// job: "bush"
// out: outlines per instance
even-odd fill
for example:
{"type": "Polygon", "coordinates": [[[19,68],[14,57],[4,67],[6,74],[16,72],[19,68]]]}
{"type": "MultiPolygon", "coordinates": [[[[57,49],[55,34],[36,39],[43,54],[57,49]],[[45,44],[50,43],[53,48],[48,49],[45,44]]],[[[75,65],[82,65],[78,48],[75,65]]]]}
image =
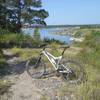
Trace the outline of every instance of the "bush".
{"type": "Polygon", "coordinates": [[[30,46],[28,47],[32,46],[32,42],[33,40],[31,36],[22,34],[21,32],[20,34],[14,33],[7,33],[5,34],[0,34],[0,47],[4,48],[7,47],[7,48],[16,46],[19,47],[27,47],[30,46]]]}
{"type": "Polygon", "coordinates": [[[77,31],[74,36],[74,37],[78,38],[76,37],[82,37],[83,33],[84,32],[78,31],[77,31]]]}
{"type": "Polygon", "coordinates": [[[43,42],[44,41],[46,43],[50,44],[54,42],[58,44],[64,44],[64,42],[60,42],[59,40],[52,39],[44,38],[43,42]]]}

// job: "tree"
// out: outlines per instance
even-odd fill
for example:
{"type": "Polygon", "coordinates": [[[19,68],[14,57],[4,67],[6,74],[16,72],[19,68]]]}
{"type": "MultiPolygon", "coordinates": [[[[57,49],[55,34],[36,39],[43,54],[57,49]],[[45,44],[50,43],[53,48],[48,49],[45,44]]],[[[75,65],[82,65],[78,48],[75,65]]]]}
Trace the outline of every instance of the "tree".
{"type": "Polygon", "coordinates": [[[19,32],[23,24],[28,23],[31,25],[46,25],[46,24],[44,20],[46,18],[49,16],[48,12],[43,9],[39,9],[42,7],[42,3],[41,0],[0,0],[0,27],[8,29],[10,31],[15,32],[19,32]]]}
{"type": "Polygon", "coordinates": [[[41,0],[25,0],[24,3],[24,5],[22,9],[22,19],[24,20],[23,23],[29,23],[31,26],[31,24],[36,25],[46,25],[45,21],[43,20],[49,16],[48,12],[43,9],[39,9],[42,7],[42,3],[41,0]],[[37,10],[38,7],[39,10],[37,10]]]}
{"type": "Polygon", "coordinates": [[[5,28],[6,26],[6,8],[4,4],[5,4],[5,0],[0,0],[0,26],[1,28],[5,28]]]}
{"type": "Polygon", "coordinates": [[[20,29],[17,27],[18,23],[18,16],[17,18],[18,13],[18,9],[17,8],[12,1],[14,0],[8,0],[10,1],[6,0],[0,0],[0,28],[1,28],[11,31],[16,32],[20,29]]]}

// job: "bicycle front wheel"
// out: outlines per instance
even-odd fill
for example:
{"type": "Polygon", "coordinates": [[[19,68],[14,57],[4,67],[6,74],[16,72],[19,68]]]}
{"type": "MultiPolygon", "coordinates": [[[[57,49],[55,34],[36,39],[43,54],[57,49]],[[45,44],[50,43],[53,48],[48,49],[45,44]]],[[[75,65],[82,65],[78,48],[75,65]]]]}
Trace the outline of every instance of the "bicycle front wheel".
{"type": "Polygon", "coordinates": [[[65,80],[66,79],[68,82],[73,83],[78,83],[82,81],[84,74],[83,68],[81,64],[79,62],[71,60],[67,60],[69,61],[63,62],[63,66],[62,66],[64,71],[66,71],[67,69],[68,73],[62,73],[62,74],[65,80]],[[69,68],[69,72],[68,70],[69,68]]]}
{"type": "Polygon", "coordinates": [[[40,58],[33,58],[29,60],[26,62],[26,70],[29,75],[33,78],[41,78],[45,71],[45,66],[43,62],[40,58]]]}

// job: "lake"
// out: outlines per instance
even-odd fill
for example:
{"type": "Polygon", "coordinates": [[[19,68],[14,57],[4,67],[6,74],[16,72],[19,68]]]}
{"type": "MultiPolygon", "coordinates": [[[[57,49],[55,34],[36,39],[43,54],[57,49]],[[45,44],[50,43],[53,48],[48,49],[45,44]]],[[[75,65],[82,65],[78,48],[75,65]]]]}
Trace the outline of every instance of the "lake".
{"type": "MultiPolygon", "coordinates": [[[[54,34],[52,33],[60,30],[60,31],[63,29],[59,28],[47,28],[49,29],[45,28],[43,28],[39,30],[40,34],[41,41],[42,40],[46,38],[49,39],[53,39],[61,41],[59,42],[69,43],[67,44],[71,43],[70,38],[72,38],[68,35],[66,35],[54,34]]],[[[23,28],[22,31],[26,34],[28,34],[33,35],[34,31],[34,28],[23,28]]]]}

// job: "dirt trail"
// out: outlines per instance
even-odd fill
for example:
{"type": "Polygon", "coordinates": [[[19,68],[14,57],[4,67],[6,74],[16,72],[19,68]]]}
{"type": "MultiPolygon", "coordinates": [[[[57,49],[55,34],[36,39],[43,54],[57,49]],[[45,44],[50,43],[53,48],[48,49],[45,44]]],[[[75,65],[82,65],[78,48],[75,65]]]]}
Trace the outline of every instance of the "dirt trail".
{"type": "MultiPolygon", "coordinates": [[[[73,97],[74,96],[72,91],[67,91],[65,94],[61,95],[61,90],[60,92],[61,87],[67,86],[67,83],[63,82],[60,77],[51,77],[43,79],[33,79],[29,76],[25,70],[25,62],[19,62],[20,60],[20,58],[18,58],[12,57],[14,58],[9,58],[7,61],[9,65],[13,70],[12,71],[13,74],[9,76],[6,77],[10,79],[9,80],[14,82],[14,83],[9,90],[10,96],[3,99],[1,100],[74,100],[73,97]]],[[[69,85],[70,88],[74,90],[73,88],[74,86],[69,85]]],[[[7,97],[6,93],[4,96],[6,95],[7,97]]],[[[66,88],[67,90],[67,87],[66,88]]]]}
{"type": "Polygon", "coordinates": [[[49,100],[58,100],[57,98],[57,94],[55,94],[57,90],[61,85],[61,82],[54,78],[37,80],[31,79],[27,73],[25,71],[24,73],[20,75],[18,80],[10,89],[11,92],[12,90],[12,94],[13,93],[11,98],[7,100],[40,100],[40,97],[41,99],[44,95],[46,99],[48,97],[49,100]]]}
{"type": "Polygon", "coordinates": [[[39,100],[40,96],[40,93],[38,92],[40,92],[37,87],[34,86],[32,79],[28,76],[26,72],[20,75],[18,80],[10,89],[10,91],[14,92],[13,93],[12,97],[8,100],[39,100]]]}

